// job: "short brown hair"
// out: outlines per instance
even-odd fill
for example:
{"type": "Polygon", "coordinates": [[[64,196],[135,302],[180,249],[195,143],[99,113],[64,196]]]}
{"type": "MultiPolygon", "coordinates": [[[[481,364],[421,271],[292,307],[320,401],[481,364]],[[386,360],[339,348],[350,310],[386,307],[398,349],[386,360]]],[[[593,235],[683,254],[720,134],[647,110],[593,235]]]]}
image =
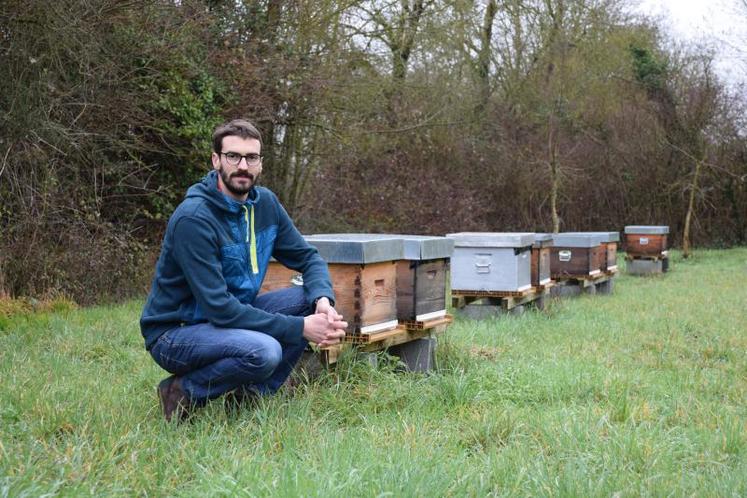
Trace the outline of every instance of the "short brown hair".
{"type": "Polygon", "coordinates": [[[212,137],[213,149],[215,153],[220,154],[222,151],[222,141],[225,136],[238,136],[244,139],[250,138],[258,140],[262,147],[262,141],[261,134],[254,124],[247,120],[243,119],[236,119],[229,122],[222,124],[215,128],[212,137]]]}

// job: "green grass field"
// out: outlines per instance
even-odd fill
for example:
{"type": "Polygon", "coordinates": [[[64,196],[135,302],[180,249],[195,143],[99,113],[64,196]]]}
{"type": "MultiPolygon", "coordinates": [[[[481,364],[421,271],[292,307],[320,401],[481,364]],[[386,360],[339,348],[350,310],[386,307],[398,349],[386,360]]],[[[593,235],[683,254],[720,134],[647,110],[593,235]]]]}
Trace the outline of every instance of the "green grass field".
{"type": "Polygon", "coordinates": [[[141,302],[109,307],[15,316],[0,322],[0,496],[82,495],[289,496],[747,496],[747,248],[724,251],[699,251],[687,262],[674,255],[671,272],[659,278],[618,277],[612,296],[586,296],[553,302],[547,311],[481,321],[458,319],[439,340],[438,370],[430,375],[397,373],[393,361],[380,360],[378,368],[346,358],[338,369],[237,413],[227,413],[221,402],[213,402],[189,423],[179,426],[163,422],[154,388],[164,374],[143,349],[138,324],[141,302]]]}

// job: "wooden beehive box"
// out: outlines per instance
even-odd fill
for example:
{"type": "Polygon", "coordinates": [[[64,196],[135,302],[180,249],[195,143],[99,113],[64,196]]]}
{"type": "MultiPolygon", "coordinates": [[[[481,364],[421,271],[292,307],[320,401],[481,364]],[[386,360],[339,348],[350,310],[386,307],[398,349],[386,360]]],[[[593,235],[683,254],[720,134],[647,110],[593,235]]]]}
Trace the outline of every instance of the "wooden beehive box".
{"type": "Polygon", "coordinates": [[[667,241],[669,230],[669,226],[626,226],[624,231],[625,235],[625,249],[629,257],[647,257],[662,258],[666,256],[666,252],[668,248],[667,241]]]}
{"type": "Polygon", "coordinates": [[[602,270],[602,265],[606,258],[601,236],[589,233],[569,233],[553,234],[553,243],[551,261],[551,274],[553,279],[560,279],[572,277],[593,277],[600,274],[602,270]]]}
{"type": "Polygon", "coordinates": [[[302,285],[303,281],[301,275],[294,270],[289,269],[274,259],[270,261],[270,262],[261,287],[261,292],[267,292],[290,287],[294,285],[302,285]]]}
{"type": "Polygon", "coordinates": [[[400,321],[426,321],[445,316],[447,304],[446,295],[447,276],[449,272],[450,260],[454,247],[454,241],[444,237],[402,235],[405,253],[404,259],[397,262],[397,316],[400,321]]]}
{"type": "Polygon", "coordinates": [[[551,282],[551,250],[553,243],[552,234],[546,233],[535,233],[535,241],[532,246],[531,259],[531,284],[535,287],[546,285],[551,282]]]}
{"type": "Polygon", "coordinates": [[[446,235],[454,241],[454,251],[451,261],[451,291],[464,291],[521,292],[531,288],[531,248],[535,237],[534,233],[464,232],[446,235]]]}
{"type": "Polygon", "coordinates": [[[566,232],[566,234],[578,234],[595,235],[600,237],[603,253],[601,261],[600,269],[607,272],[617,270],[617,249],[620,238],[619,232],[566,232]]]}
{"type": "Polygon", "coordinates": [[[404,259],[404,242],[400,237],[374,234],[319,234],[305,237],[307,241],[318,250],[322,258],[327,261],[336,299],[336,308],[349,324],[348,332],[352,334],[370,334],[394,328],[398,325],[397,316],[397,261],[404,259]]]}

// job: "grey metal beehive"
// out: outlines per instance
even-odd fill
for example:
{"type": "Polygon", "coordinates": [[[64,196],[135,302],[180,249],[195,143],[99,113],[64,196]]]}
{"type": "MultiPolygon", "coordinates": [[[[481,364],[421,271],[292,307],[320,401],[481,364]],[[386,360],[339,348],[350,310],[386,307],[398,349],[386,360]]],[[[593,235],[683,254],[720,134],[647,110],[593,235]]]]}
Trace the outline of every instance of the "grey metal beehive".
{"type": "Polygon", "coordinates": [[[664,235],[669,233],[669,226],[644,226],[633,225],[625,227],[624,232],[627,234],[656,235],[664,235]]]}
{"type": "Polygon", "coordinates": [[[364,264],[405,259],[404,240],[400,237],[387,234],[315,234],[304,237],[308,242],[317,249],[321,257],[329,263],[364,264]]]}
{"type": "Polygon", "coordinates": [[[472,291],[522,291],[531,288],[531,248],[536,234],[530,233],[461,232],[445,235],[454,241],[454,253],[451,260],[451,290],[472,291]]]}

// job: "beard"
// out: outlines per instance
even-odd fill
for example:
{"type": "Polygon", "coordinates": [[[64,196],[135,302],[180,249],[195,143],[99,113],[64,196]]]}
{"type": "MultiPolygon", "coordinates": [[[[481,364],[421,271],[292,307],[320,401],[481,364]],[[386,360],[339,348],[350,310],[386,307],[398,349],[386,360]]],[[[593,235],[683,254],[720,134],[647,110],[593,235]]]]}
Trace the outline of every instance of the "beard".
{"type": "Polygon", "coordinates": [[[248,193],[255,184],[259,175],[255,175],[245,171],[235,171],[233,174],[229,173],[221,166],[219,171],[224,185],[228,191],[235,195],[239,195],[240,196],[248,193]],[[243,184],[233,181],[237,178],[246,178],[250,181],[243,184]]]}

